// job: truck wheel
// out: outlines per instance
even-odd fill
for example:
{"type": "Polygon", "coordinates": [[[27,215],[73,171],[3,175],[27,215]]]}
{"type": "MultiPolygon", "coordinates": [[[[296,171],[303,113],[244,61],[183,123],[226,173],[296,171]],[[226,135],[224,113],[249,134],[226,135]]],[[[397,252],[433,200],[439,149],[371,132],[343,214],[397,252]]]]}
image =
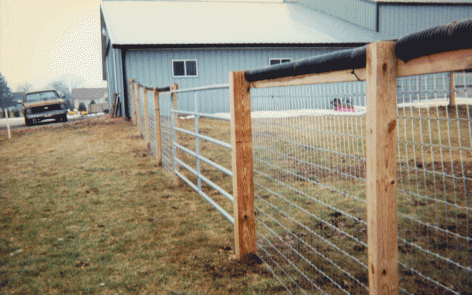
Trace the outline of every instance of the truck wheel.
{"type": "Polygon", "coordinates": [[[68,121],[67,114],[63,114],[62,117],[61,121],[62,119],[62,122],[67,122],[68,121]]]}
{"type": "Polygon", "coordinates": [[[26,126],[32,126],[33,124],[33,120],[31,119],[27,119],[25,116],[25,122],[26,126]]]}

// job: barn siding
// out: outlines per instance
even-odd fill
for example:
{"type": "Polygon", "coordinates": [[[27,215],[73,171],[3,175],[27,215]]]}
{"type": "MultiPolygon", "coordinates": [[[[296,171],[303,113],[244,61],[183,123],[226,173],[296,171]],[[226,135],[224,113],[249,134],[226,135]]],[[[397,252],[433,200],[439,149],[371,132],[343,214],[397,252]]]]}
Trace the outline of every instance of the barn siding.
{"type": "Polygon", "coordinates": [[[115,85],[114,80],[115,82],[114,75],[114,63],[112,57],[112,50],[109,50],[107,55],[106,56],[106,66],[107,80],[108,98],[109,108],[111,111],[111,106],[113,94],[115,89],[115,85]]]}
{"type": "MultiPolygon", "coordinates": [[[[156,50],[128,50],[126,56],[126,76],[141,84],[150,87],[163,87],[175,83],[179,84],[179,89],[183,89],[209,85],[224,84],[228,83],[229,71],[236,71],[254,69],[269,66],[269,58],[290,58],[294,61],[338,50],[339,48],[334,49],[324,48],[308,49],[298,48],[294,49],[288,48],[273,49],[269,48],[253,49],[224,49],[166,50],[162,49],[156,50]],[[197,60],[197,77],[172,78],[172,60],[197,60]]],[[[205,92],[205,97],[200,99],[199,110],[211,113],[229,111],[229,101],[221,98],[229,96],[227,90],[205,92]]],[[[194,95],[181,93],[179,101],[179,108],[185,110],[193,110],[194,95]]]]}
{"type": "Polygon", "coordinates": [[[381,4],[379,8],[380,34],[381,33],[391,38],[400,38],[406,35],[433,27],[472,17],[472,5],[437,5],[431,4],[427,5],[381,4]]]}

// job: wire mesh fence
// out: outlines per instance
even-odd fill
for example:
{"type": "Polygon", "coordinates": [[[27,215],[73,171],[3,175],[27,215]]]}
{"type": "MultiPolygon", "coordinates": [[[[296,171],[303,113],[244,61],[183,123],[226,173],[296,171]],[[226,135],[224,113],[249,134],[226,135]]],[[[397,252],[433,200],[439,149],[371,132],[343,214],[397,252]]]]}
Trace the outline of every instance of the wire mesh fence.
{"type": "Polygon", "coordinates": [[[146,140],[145,127],[146,116],[145,113],[145,101],[144,94],[145,88],[143,87],[139,87],[137,88],[139,100],[138,102],[139,104],[138,110],[140,113],[139,117],[137,118],[140,118],[139,127],[142,133],[144,140],[146,140]]]}
{"type": "Polygon", "coordinates": [[[355,82],[292,87],[283,89],[251,89],[253,117],[253,139],[256,227],[258,253],[278,279],[285,290],[291,293],[362,294],[368,289],[367,252],[367,237],[365,179],[365,82],[355,82]]]}
{"type": "MultiPolygon", "coordinates": [[[[356,68],[366,82],[362,82],[354,70],[344,70],[324,76],[313,85],[281,87],[283,78],[268,84],[243,81],[244,72],[232,73],[230,85],[178,90],[174,89],[159,96],[162,161],[164,168],[192,187],[235,225],[235,235],[251,235],[236,223],[247,223],[251,208],[255,213],[257,253],[281,285],[276,288],[294,294],[378,294],[385,285],[407,294],[472,294],[472,271],[470,218],[472,186],[471,74],[467,72],[430,74],[394,79],[400,72],[400,64],[394,54],[393,42],[381,42],[370,47],[365,69],[356,68]],[[208,114],[200,112],[200,107],[215,98],[229,101],[232,113],[208,114]],[[235,178],[242,170],[253,179],[254,189],[235,178]],[[344,81],[353,81],[353,73],[359,82],[330,83],[329,77],[344,81]],[[239,203],[251,204],[241,216],[239,203]],[[238,184],[233,190],[241,193],[233,198],[231,178],[238,184]],[[378,283],[380,275],[389,278],[384,286],[378,283]],[[233,91],[220,96],[211,91],[217,90],[233,91]],[[249,96],[251,100],[251,124],[241,118],[249,119],[249,96]],[[252,132],[252,142],[244,137],[244,132],[252,132]],[[385,49],[372,62],[374,52],[385,49]],[[382,266],[382,258],[395,266],[382,266]],[[239,161],[247,161],[252,165],[238,166],[239,161]],[[227,199],[237,201],[235,210],[227,199]],[[399,263],[399,278],[395,270],[399,263]],[[254,195],[254,209],[251,202],[254,195]]],[[[145,126],[144,88],[138,86],[138,125],[145,126]]],[[[421,67],[402,64],[403,77],[412,73],[421,67]]],[[[147,94],[149,115],[157,116],[147,94]]],[[[157,132],[149,135],[157,142],[157,132]]],[[[235,237],[236,253],[240,244],[235,237]]],[[[296,84],[289,78],[287,83],[296,84]]]]}
{"type": "MultiPolygon", "coordinates": [[[[368,289],[367,266],[367,235],[365,185],[365,144],[365,82],[292,87],[284,89],[252,89],[253,113],[254,173],[258,253],[288,293],[365,294],[368,289]]],[[[468,294],[472,291],[470,197],[472,190],[472,151],[470,73],[455,73],[453,81],[449,73],[434,74],[399,78],[397,89],[398,117],[397,197],[398,227],[398,244],[400,271],[400,291],[406,294],[468,294]],[[451,106],[451,95],[455,96],[455,104],[451,106]]]]}
{"type": "Polygon", "coordinates": [[[170,93],[166,92],[159,95],[160,118],[160,138],[162,157],[162,166],[166,169],[168,173],[172,173],[173,169],[173,159],[172,148],[173,144],[172,133],[172,122],[171,115],[172,102],[170,93]]]}
{"type": "Polygon", "coordinates": [[[471,105],[472,101],[468,99],[467,74],[463,72],[455,74],[456,78],[462,78],[463,84],[454,92],[454,85],[451,91],[449,74],[422,75],[399,79],[397,96],[398,100],[398,174],[397,199],[398,203],[400,283],[403,292],[409,294],[470,294],[472,287],[471,239],[470,220],[472,185],[471,105]],[[450,97],[455,95],[455,106],[450,97]]]}
{"type": "Polygon", "coordinates": [[[155,108],[154,93],[153,89],[145,88],[144,87],[144,91],[146,92],[147,103],[146,101],[147,105],[148,115],[147,113],[148,119],[148,128],[149,138],[148,140],[150,149],[155,156],[157,155],[156,134],[157,131],[155,127],[156,125],[156,115],[155,108]]]}

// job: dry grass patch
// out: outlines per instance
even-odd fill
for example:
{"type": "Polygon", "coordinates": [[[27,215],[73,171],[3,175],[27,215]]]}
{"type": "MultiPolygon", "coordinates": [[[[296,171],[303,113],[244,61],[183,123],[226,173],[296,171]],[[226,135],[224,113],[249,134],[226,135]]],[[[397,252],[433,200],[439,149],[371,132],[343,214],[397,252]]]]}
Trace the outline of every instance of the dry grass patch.
{"type": "Polygon", "coordinates": [[[233,226],[189,187],[173,188],[171,175],[157,165],[157,161],[145,147],[144,141],[138,138],[136,128],[123,119],[103,118],[15,130],[12,140],[7,140],[5,132],[0,133],[0,248],[0,294],[204,294],[268,294],[275,283],[271,275],[257,262],[233,260],[233,226]]]}

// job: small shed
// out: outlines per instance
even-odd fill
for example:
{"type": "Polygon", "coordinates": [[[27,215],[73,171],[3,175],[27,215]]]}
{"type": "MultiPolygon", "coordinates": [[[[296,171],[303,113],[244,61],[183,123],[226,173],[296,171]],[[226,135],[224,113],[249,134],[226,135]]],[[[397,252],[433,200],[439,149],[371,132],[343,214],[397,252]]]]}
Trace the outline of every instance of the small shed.
{"type": "MultiPolygon", "coordinates": [[[[228,83],[228,72],[232,71],[259,68],[283,62],[298,60],[347,48],[357,47],[383,38],[382,34],[297,3],[263,2],[200,2],[178,1],[102,1],[101,6],[101,22],[103,65],[103,77],[108,83],[108,95],[110,100],[114,93],[118,93],[121,101],[121,115],[130,117],[131,104],[128,94],[128,79],[132,79],[141,84],[151,87],[161,87],[176,83],[182,88],[228,83]]],[[[207,112],[227,111],[227,106],[209,97],[199,110],[207,112]]]]}
{"type": "Polygon", "coordinates": [[[92,101],[97,104],[106,103],[107,101],[107,88],[74,88],[76,89],[72,89],[73,105],[75,109],[78,109],[79,103],[83,103],[87,106],[89,106],[92,101]]]}

